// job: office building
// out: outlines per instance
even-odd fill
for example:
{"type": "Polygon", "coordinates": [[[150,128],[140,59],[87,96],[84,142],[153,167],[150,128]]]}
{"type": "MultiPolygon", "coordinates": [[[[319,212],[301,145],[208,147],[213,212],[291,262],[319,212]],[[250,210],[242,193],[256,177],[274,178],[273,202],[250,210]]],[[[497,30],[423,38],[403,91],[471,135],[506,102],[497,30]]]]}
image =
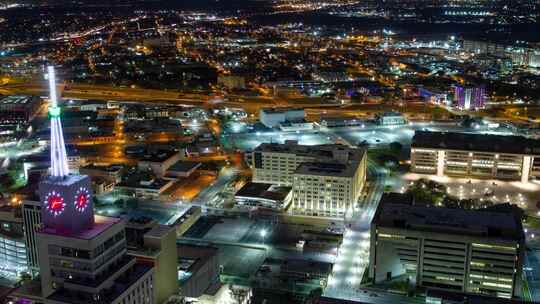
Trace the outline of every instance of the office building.
{"type": "Polygon", "coordinates": [[[262,108],[259,113],[259,119],[261,123],[267,127],[272,128],[279,127],[281,123],[290,122],[296,122],[303,121],[305,117],[304,109],[296,108],[262,108]]]}
{"type": "Polygon", "coordinates": [[[22,214],[24,229],[25,241],[27,253],[27,264],[29,268],[31,275],[34,276],[39,273],[39,264],[37,243],[36,234],[40,227],[42,223],[41,214],[41,205],[39,201],[27,200],[22,201],[22,214]]]}
{"type": "Polygon", "coordinates": [[[76,303],[110,303],[114,304],[127,303],[155,303],[153,269],[153,265],[137,262],[135,257],[126,254],[125,220],[94,215],[93,202],[89,176],[69,174],[59,109],[57,104],[54,68],[48,67],[51,105],[49,109],[51,120],[51,173],[40,182],[38,191],[41,205],[41,225],[36,233],[40,278],[40,289],[28,296],[23,292],[15,292],[16,297],[33,299],[37,303],[53,304],[76,303]]]}
{"type": "Polygon", "coordinates": [[[458,85],[454,87],[454,105],[458,108],[464,110],[475,110],[479,109],[484,108],[486,96],[485,87],[483,86],[474,87],[470,86],[460,86],[458,85]]]}
{"type": "Polygon", "coordinates": [[[154,279],[155,303],[163,303],[172,295],[178,292],[177,265],[176,230],[174,227],[160,225],[153,221],[151,223],[130,220],[127,224],[126,231],[128,254],[136,257],[139,262],[152,265],[154,269],[154,279]]]}
{"type": "Polygon", "coordinates": [[[486,295],[504,298],[515,298],[520,296],[522,285],[522,271],[525,248],[521,214],[515,207],[508,204],[479,210],[470,210],[430,207],[399,200],[399,195],[393,194],[390,199],[382,198],[371,224],[371,238],[369,275],[373,282],[381,282],[402,276],[407,278],[413,284],[427,288],[486,295]]]}
{"type": "Polygon", "coordinates": [[[416,173],[433,174],[440,176],[455,176],[481,178],[491,178],[509,180],[520,180],[525,183],[531,178],[538,178],[540,174],[540,141],[519,136],[510,136],[462,133],[416,131],[411,143],[411,171],[416,173]]]}
{"type": "Polygon", "coordinates": [[[219,277],[220,267],[218,256],[219,249],[215,247],[188,245],[186,244],[179,244],[177,248],[178,252],[178,277],[183,295],[187,297],[197,298],[206,293],[212,293],[211,290],[217,290],[220,285],[219,277]]]}
{"type": "Polygon", "coordinates": [[[173,165],[178,162],[181,158],[181,153],[174,151],[161,151],[157,153],[144,155],[140,160],[139,158],[137,166],[140,170],[145,171],[143,170],[151,171],[158,177],[163,177],[168,169],[173,165]]]}
{"type": "Polygon", "coordinates": [[[284,144],[264,143],[255,148],[252,156],[253,182],[292,186],[293,194],[291,212],[310,215],[338,217],[343,215],[356,201],[362,191],[366,178],[366,171],[367,157],[364,150],[351,148],[340,145],[327,145],[309,146],[299,145],[294,141],[288,141],[284,144]]]}
{"type": "Polygon", "coordinates": [[[24,236],[24,231],[20,205],[16,204],[15,205],[5,199],[4,204],[0,208],[0,277],[13,282],[17,281],[23,273],[28,273],[27,252],[24,236]]]}

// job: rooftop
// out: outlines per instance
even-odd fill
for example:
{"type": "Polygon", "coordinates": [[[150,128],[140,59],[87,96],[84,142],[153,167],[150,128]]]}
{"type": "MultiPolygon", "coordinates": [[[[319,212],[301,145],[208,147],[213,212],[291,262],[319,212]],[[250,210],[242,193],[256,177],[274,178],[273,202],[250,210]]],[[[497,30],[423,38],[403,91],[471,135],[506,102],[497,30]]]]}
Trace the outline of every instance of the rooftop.
{"type": "Polygon", "coordinates": [[[202,164],[200,162],[184,161],[180,160],[171,166],[168,170],[169,171],[174,171],[187,172],[197,168],[202,164]]]}
{"type": "Polygon", "coordinates": [[[291,111],[304,111],[304,109],[300,108],[282,107],[280,108],[265,108],[261,109],[261,112],[268,114],[283,113],[291,111]]]}
{"type": "Polygon", "coordinates": [[[78,290],[57,289],[52,295],[48,297],[49,300],[56,301],[63,303],[93,303],[100,304],[111,303],[115,300],[131,286],[147,273],[153,269],[152,266],[140,263],[136,263],[123,274],[115,280],[111,287],[109,288],[103,293],[100,301],[92,300],[95,295],[78,290]]]}
{"type": "Polygon", "coordinates": [[[123,220],[120,218],[100,216],[101,215],[94,215],[94,225],[89,229],[79,232],[76,234],[64,231],[60,231],[52,227],[46,227],[40,230],[39,233],[55,235],[63,236],[81,239],[88,240],[93,239],[114,225],[121,223],[123,220]]]}
{"type": "Polygon", "coordinates": [[[145,237],[158,238],[162,238],[176,228],[164,225],[156,225],[149,231],[145,234],[145,237]]]}
{"type": "Polygon", "coordinates": [[[509,204],[506,208],[470,210],[423,206],[408,202],[397,202],[383,198],[388,194],[384,194],[382,198],[373,220],[378,227],[397,228],[404,228],[412,230],[453,234],[466,235],[476,237],[480,236],[498,239],[517,240],[524,239],[521,218],[509,204]]]}
{"type": "Polygon", "coordinates": [[[341,163],[336,163],[314,162],[307,162],[299,165],[294,174],[311,175],[336,176],[340,176],[344,177],[353,176],[355,173],[357,168],[356,166],[348,165],[341,163]]]}
{"type": "Polygon", "coordinates": [[[276,186],[271,184],[265,183],[256,183],[248,182],[238,191],[236,192],[235,196],[237,197],[258,198],[279,201],[283,201],[285,199],[292,189],[292,187],[280,186],[276,186]]]}
{"type": "Polygon", "coordinates": [[[39,99],[35,96],[25,95],[11,95],[0,99],[0,105],[7,104],[18,104],[22,105],[25,104],[30,104],[30,103],[39,99]]]}
{"type": "Polygon", "coordinates": [[[485,134],[445,132],[416,131],[412,141],[411,148],[421,148],[442,149],[487,152],[493,152],[519,154],[540,154],[540,140],[531,139],[520,136],[512,136],[485,134]]]}

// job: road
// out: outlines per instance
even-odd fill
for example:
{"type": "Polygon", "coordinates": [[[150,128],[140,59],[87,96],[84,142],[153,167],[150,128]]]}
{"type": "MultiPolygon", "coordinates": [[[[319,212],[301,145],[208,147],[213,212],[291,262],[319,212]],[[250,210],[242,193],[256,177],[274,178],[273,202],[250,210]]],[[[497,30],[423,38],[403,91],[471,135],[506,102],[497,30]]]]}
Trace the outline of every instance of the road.
{"type": "Polygon", "coordinates": [[[191,202],[193,205],[204,206],[209,205],[213,205],[218,202],[216,200],[218,194],[223,191],[226,186],[230,182],[236,177],[239,172],[237,168],[224,167],[220,172],[218,177],[212,184],[201,191],[191,202]]]}
{"type": "Polygon", "coordinates": [[[353,209],[349,218],[345,219],[347,228],[344,234],[343,242],[338,251],[338,255],[328,282],[328,285],[324,292],[324,295],[342,299],[354,300],[363,295],[359,288],[361,281],[369,261],[369,233],[371,221],[376,209],[381,196],[384,190],[386,172],[370,163],[368,167],[369,176],[368,189],[367,195],[363,199],[359,200],[359,206],[353,209]]]}
{"type": "MultiPolygon", "coordinates": [[[[528,250],[526,251],[525,256],[524,274],[527,281],[527,288],[524,288],[525,293],[524,298],[535,303],[540,302],[540,240],[537,236],[535,240],[528,236],[526,241],[528,250]]],[[[529,232],[532,232],[537,235],[540,235],[540,231],[534,231],[530,228],[528,228],[529,232]]]]}

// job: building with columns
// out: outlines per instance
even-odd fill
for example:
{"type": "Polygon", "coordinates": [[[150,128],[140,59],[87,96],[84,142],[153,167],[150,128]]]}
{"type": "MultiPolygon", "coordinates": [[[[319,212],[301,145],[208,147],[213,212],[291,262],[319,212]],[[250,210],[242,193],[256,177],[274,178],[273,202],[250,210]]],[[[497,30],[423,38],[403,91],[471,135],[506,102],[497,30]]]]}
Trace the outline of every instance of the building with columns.
{"type": "Polygon", "coordinates": [[[429,174],[435,174],[439,176],[450,176],[508,180],[518,180],[525,183],[532,179],[540,178],[540,140],[531,139],[519,136],[508,136],[484,134],[416,131],[412,141],[411,150],[411,171],[416,173],[429,174]]]}

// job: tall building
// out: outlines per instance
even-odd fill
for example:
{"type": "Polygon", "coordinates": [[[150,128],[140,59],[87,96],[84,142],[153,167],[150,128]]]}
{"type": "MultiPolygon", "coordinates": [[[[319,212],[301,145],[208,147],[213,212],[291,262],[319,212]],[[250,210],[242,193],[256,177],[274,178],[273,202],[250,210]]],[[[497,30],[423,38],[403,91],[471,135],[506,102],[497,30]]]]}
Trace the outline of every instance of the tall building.
{"type": "Polygon", "coordinates": [[[51,173],[40,182],[38,191],[40,198],[42,224],[36,233],[41,289],[39,293],[38,303],[112,303],[116,304],[125,303],[154,303],[155,299],[153,281],[153,267],[145,263],[138,263],[134,256],[127,255],[124,220],[94,215],[92,195],[89,176],[69,174],[60,118],[60,110],[56,101],[56,93],[54,67],[48,67],[51,94],[49,111],[51,119],[51,173]]]}
{"type": "Polygon", "coordinates": [[[296,213],[318,216],[340,217],[355,203],[361,193],[366,179],[367,157],[364,150],[351,148],[341,145],[329,145],[305,146],[293,141],[288,141],[284,144],[265,143],[258,146],[254,151],[252,156],[253,182],[266,183],[289,186],[293,186],[292,207],[290,211],[296,213]]]}
{"type": "Polygon", "coordinates": [[[451,209],[412,204],[398,194],[384,195],[374,215],[371,227],[369,276],[375,282],[380,282],[403,276],[407,277],[410,283],[426,288],[485,295],[504,298],[520,298],[522,287],[522,272],[525,247],[521,213],[514,207],[508,204],[480,210],[451,209]]]}
{"type": "Polygon", "coordinates": [[[464,133],[416,131],[411,143],[411,171],[416,173],[433,174],[440,176],[456,176],[480,178],[490,178],[512,180],[520,180],[526,183],[530,178],[540,177],[540,141],[519,136],[510,136],[464,133]]]}
{"type": "Polygon", "coordinates": [[[178,292],[177,252],[176,237],[176,228],[158,224],[154,221],[149,221],[143,218],[135,220],[131,219],[127,224],[126,231],[128,254],[134,256],[140,262],[152,265],[154,269],[154,286],[156,303],[163,303],[172,295],[178,292]]]}
{"type": "Polygon", "coordinates": [[[39,264],[37,243],[36,234],[40,227],[42,222],[41,215],[41,205],[39,201],[24,200],[22,204],[22,215],[24,227],[25,242],[26,246],[27,254],[27,263],[32,276],[35,276],[39,271],[39,264]]]}
{"type": "Polygon", "coordinates": [[[460,86],[458,85],[454,87],[454,102],[456,107],[460,109],[467,110],[475,110],[483,108],[485,105],[486,94],[484,86],[473,87],[467,86],[460,86]]]}
{"type": "Polygon", "coordinates": [[[0,206],[0,272],[2,273],[2,277],[14,282],[16,282],[20,275],[28,272],[27,256],[27,249],[25,245],[23,223],[19,205],[13,205],[10,203],[0,206]]]}

